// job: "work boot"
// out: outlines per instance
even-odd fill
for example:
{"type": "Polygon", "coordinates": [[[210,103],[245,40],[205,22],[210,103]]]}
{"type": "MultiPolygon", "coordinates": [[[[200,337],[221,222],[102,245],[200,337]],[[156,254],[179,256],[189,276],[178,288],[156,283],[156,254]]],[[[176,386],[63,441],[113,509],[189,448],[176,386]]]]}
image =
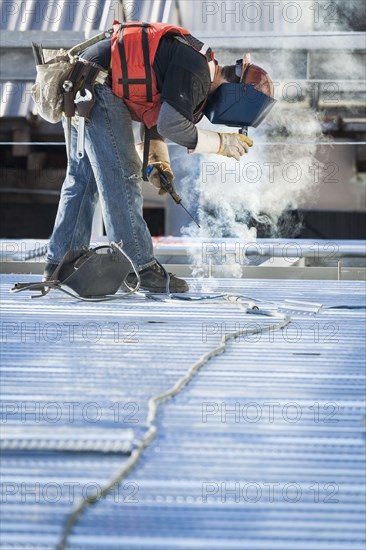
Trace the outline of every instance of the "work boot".
{"type": "MultiPolygon", "coordinates": [[[[139,272],[141,283],[140,288],[151,292],[160,293],[166,293],[166,277],[163,269],[159,265],[158,263],[155,263],[151,266],[146,268],[139,272]]],[[[174,274],[170,274],[170,280],[169,291],[172,293],[183,293],[188,291],[189,287],[186,281],[177,277],[174,274]]],[[[129,286],[136,286],[137,282],[136,274],[132,273],[128,275],[126,280],[129,286]]]]}
{"type": "Polygon", "coordinates": [[[58,264],[51,263],[47,263],[45,266],[45,267],[42,279],[43,282],[52,280],[52,276],[54,272],[58,266],[58,264]]]}

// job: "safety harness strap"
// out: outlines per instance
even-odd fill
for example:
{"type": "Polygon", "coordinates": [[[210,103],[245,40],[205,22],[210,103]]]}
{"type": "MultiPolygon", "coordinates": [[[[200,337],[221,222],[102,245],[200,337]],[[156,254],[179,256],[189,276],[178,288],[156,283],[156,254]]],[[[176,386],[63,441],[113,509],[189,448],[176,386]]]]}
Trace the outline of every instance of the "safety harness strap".
{"type": "Polygon", "coordinates": [[[129,89],[129,85],[136,84],[142,84],[146,85],[146,90],[147,102],[152,102],[153,98],[152,87],[152,74],[150,62],[150,57],[148,35],[148,29],[150,25],[146,23],[129,25],[120,24],[120,29],[118,41],[118,45],[121,61],[122,77],[118,81],[123,87],[124,98],[128,100],[130,98],[129,89]],[[138,27],[142,28],[142,47],[144,62],[145,78],[141,79],[132,79],[128,77],[128,69],[126,53],[123,38],[124,28],[138,27]]]}
{"type": "Polygon", "coordinates": [[[119,83],[123,85],[124,98],[129,99],[129,88],[128,69],[126,56],[124,43],[123,38],[123,34],[124,32],[122,24],[121,26],[118,41],[118,46],[120,55],[121,63],[122,74],[123,78],[119,79],[119,83]]]}
{"type": "Polygon", "coordinates": [[[147,102],[152,102],[153,98],[152,91],[152,75],[150,61],[149,49],[148,34],[147,26],[145,25],[142,29],[142,45],[144,61],[144,65],[146,74],[146,84],[147,102]]]}
{"type": "Polygon", "coordinates": [[[151,132],[149,128],[145,125],[144,132],[144,146],[143,157],[142,176],[144,181],[148,181],[147,170],[148,165],[149,161],[149,155],[151,136],[151,132]]]}
{"type": "MultiPolygon", "coordinates": [[[[128,100],[130,98],[129,87],[130,85],[137,84],[146,85],[146,100],[149,104],[153,101],[153,87],[152,70],[150,62],[150,56],[148,32],[149,24],[144,23],[140,24],[127,25],[121,24],[119,33],[118,44],[121,62],[122,78],[119,79],[119,82],[123,87],[124,98],[128,100]],[[125,47],[123,38],[125,27],[140,27],[142,31],[142,48],[145,74],[145,78],[128,78],[128,67],[125,47]]],[[[150,129],[145,125],[145,134],[142,173],[143,180],[148,182],[147,171],[150,142],[150,129]]]]}

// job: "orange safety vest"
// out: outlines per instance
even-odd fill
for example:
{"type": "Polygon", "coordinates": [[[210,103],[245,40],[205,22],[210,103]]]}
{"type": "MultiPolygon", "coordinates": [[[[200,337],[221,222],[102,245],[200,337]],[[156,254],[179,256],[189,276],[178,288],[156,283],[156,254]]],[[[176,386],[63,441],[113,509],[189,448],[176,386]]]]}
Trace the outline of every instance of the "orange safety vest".
{"type": "MultiPolygon", "coordinates": [[[[214,59],[214,53],[210,50],[209,56],[199,50],[186,39],[190,34],[185,28],[163,23],[120,23],[114,20],[113,27],[113,33],[111,43],[112,87],[113,93],[123,99],[129,109],[133,120],[142,122],[149,128],[156,126],[161,106],[160,95],[157,86],[156,76],[152,67],[161,38],[168,33],[182,37],[188,45],[192,47],[209,61],[214,59]]],[[[199,115],[204,106],[205,102],[199,106],[199,111],[194,114],[199,115]]]]}

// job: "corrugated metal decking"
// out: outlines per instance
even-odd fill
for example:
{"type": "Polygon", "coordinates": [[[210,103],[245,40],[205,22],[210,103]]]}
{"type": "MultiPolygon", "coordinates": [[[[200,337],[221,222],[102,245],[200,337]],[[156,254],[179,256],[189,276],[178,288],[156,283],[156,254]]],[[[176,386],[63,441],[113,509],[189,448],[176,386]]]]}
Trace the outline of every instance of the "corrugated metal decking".
{"type": "MultiPolygon", "coordinates": [[[[158,435],[135,469],[111,494],[86,511],[73,531],[68,544],[74,549],[162,549],[363,550],[365,543],[364,464],[365,460],[364,363],[365,284],[353,281],[202,280],[190,280],[193,291],[240,293],[265,302],[257,304],[271,311],[290,307],[286,299],[324,304],[292,312],[292,324],[285,330],[238,339],[229,343],[227,353],[211,360],[179,395],[161,407],[158,416],[158,435]]],[[[39,278],[35,275],[4,275],[2,287],[2,363],[3,375],[2,436],[4,441],[2,490],[2,548],[55,548],[65,520],[81,495],[90,495],[114,476],[146,429],[146,405],[150,396],[170,387],[204,353],[217,345],[221,334],[253,325],[268,326],[270,318],[247,316],[225,301],[187,302],[154,302],[135,297],[120,303],[78,304],[58,293],[31,302],[27,293],[12,295],[7,292],[14,281],[39,278]]]]}

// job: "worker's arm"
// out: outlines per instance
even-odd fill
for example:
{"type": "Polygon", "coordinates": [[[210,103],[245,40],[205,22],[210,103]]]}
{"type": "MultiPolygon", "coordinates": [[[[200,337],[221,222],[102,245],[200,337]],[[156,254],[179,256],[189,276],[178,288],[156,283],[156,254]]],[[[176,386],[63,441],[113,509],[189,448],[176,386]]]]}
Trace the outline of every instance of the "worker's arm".
{"type": "Polygon", "coordinates": [[[197,130],[194,124],[190,121],[167,102],[163,102],[160,111],[157,126],[158,131],[160,135],[178,144],[188,148],[195,148],[197,141],[197,130]]]}
{"type": "Polygon", "coordinates": [[[221,133],[199,129],[190,121],[170,105],[164,101],[161,109],[158,121],[157,127],[159,134],[180,145],[187,147],[191,152],[202,153],[213,153],[234,158],[238,161],[242,155],[246,153],[253,144],[252,140],[241,134],[229,133],[221,133]]]}
{"type": "MultiPolygon", "coordinates": [[[[158,193],[162,195],[167,192],[161,187],[160,176],[162,172],[174,191],[174,175],[171,168],[169,154],[164,138],[168,139],[182,146],[194,148],[197,142],[197,130],[194,124],[192,123],[167,103],[164,102],[161,108],[157,125],[150,129],[150,143],[148,165],[154,168],[149,175],[149,181],[156,187],[160,189],[158,193]]],[[[136,147],[138,153],[142,161],[144,145],[143,143],[144,137],[144,126],[141,125],[140,135],[142,141],[136,147]]]]}

